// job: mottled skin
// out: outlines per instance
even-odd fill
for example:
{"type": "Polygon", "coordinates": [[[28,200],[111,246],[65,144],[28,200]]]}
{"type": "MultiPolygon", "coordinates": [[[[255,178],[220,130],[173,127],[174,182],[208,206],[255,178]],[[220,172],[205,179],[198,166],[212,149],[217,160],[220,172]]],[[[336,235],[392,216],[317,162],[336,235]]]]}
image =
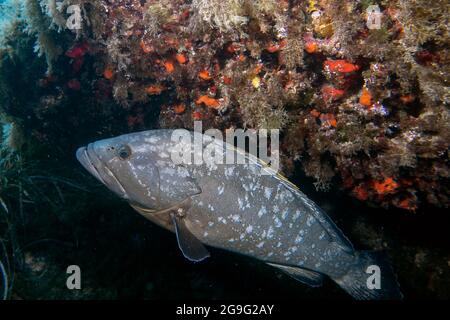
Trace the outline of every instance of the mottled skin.
{"type": "Polygon", "coordinates": [[[353,261],[351,246],[323,212],[302,193],[273,175],[260,175],[261,167],[258,163],[245,165],[219,165],[211,171],[206,165],[193,170],[193,175],[203,190],[209,190],[193,197],[193,205],[189,212],[189,220],[197,237],[209,245],[249,255],[264,261],[285,265],[299,266],[331,276],[338,276],[346,273],[347,265],[353,261]]]}
{"type": "MultiPolygon", "coordinates": [[[[272,264],[299,267],[326,275],[337,282],[361,261],[350,243],[324,212],[293,185],[266,167],[256,158],[247,156],[248,164],[205,164],[174,165],[170,156],[177,144],[171,140],[172,130],[155,130],[121,136],[96,142],[78,151],[77,155],[81,163],[95,176],[121,197],[127,200],[147,218],[174,232],[174,226],[169,212],[180,212],[187,228],[198,239],[207,245],[244,254],[272,264]],[[125,160],[120,157],[120,150],[130,151],[125,160]],[[268,174],[261,174],[263,169],[268,174]],[[163,211],[154,213],[150,210],[163,211]]],[[[234,148],[224,143],[223,152],[235,152],[234,148]]],[[[206,146],[213,141],[210,137],[206,137],[206,146]]]]}

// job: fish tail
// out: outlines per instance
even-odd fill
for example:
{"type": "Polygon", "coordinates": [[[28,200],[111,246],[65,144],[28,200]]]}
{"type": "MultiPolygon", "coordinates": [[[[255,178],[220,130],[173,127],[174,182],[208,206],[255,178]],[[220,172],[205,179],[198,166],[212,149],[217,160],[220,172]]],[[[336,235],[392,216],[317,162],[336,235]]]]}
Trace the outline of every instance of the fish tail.
{"type": "Polygon", "coordinates": [[[358,300],[399,300],[403,298],[397,279],[386,254],[382,252],[366,251],[361,251],[356,253],[356,261],[345,275],[339,278],[333,280],[338,284],[348,293],[358,300]]]}

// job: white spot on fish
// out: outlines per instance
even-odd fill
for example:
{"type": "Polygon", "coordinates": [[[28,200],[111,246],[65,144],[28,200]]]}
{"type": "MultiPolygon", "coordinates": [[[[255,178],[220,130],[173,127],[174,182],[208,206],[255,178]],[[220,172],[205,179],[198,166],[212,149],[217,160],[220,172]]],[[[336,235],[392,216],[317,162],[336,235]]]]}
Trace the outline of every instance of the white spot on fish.
{"type": "Polygon", "coordinates": [[[295,238],[294,242],[297,244],[301,243],[303,241],[303,237],[299,235],[295,238]]]}
{"type": "Polygon", "coordinates": [[[225,176],[229,177],[230,176],[232,175],[234,171],[234,167],[232,166],[230,166],[226,168],[225,172],[225,176]]]}
{"type": "Polygon", "coordinates": [[[311,227],[314,221],[315,220],[313,216],[309,215],[307,218],[307,219],[306,223],[308,227],[311,227]]]}
{"type": "Polygon", "coordinates": [[[272,189],[267,187],[266,187],[264,191],[264,194],[266,198],[267,199],[269,200],[271,196],[272,192],[272,189]]]}
{"type": "Polygon", "coordinates": [[[279,228],[283,225],[282,224],[278,217],[276,217],[274,218],[275,226],[275,227],[279,228]]]}
{"type": "Polygon", "coordinates": [[[180,177],[185,178],[189,177],[189,172],[182,167],[178,167],[177,169],[177,173],[180,177]]]}
{"type": "Polygon", "coordinates": [[[156,162],[157,166],[162,167],[166,165],[166,162],[161,160],[157,160],[156,162]]]}
{"type": "Polygon", "coordinates": [[[261,218],[265,213],[266,215],[267,211],[265,207],[261,207],[258,213],[258,217],[261,218]]]}
{"type": "Polygon", "coordinates": [[[242,200],[243,199],[238,198],[237,200],[238,200],[239,209],[242,210],[244,209],[244,204],[242,200]]]}
{"type": "Polygon", "coordinates": [[[138,146],[134,148],[133,147],[133,152],[136,153],[146,153],[148,150],[152,150],[152,147],[150,146],[144,145],[140,145],[142,146],[138,146]]]}
{"type": "Polygon", "coordinates": [[[272,226],[270,226],[267,233],[267,237],[268,239],[272,239],[273,237],[274,230],[272,226]]]}
{"type": "Polygon", "coordinates": [[[224,192],[224,186],[222,185],[223,186],[219,186],[218,191],[218,195],[222,195],[224,192]]]}
{"type": "Polygon", "coordinates": [[[224,223],[222,224],[227,224],[227,220],[225,218],[221,217],[220,218],[219,216],[218,221],[224,223]]]}
{"type": "Polygon", "coordinates": [[[146,141],[144,142],[151,143],[155,143],[159,141],[159,138],[157,137],[152,137],[144,139],[146,141]]]}
{"type": "Polygon", "coordinates": [[[161,168],[161,173],[166,174],[172,176],[174,176],[176,173],[175,169],[171,168],[166,166],[166,168],[165,166],[162,170],[161,168]]]}
{"type": "Polygon", "coordinates": [[[249,201],[248,195],[245,195],[246,206],[244,207],[249,208],[251,207],[251,205],[249,201]]]}
{"type": "Polygon", "coordinates": [[[246,228],[246,232],[249,234],[252,233],[253,229],[253,227],[254,226],[250,225],[246,228]]]}
{"type": "Polygon", "coordinates": [[[140,186],[144,187],[148,187],[141,181],[143,180],[137,179],[138,182],[140,186]]]}
{"type": "Polygon", "coordinates": [[[240,221],[240,216],[236,214],[237,215],[233,215],[231,218],[233,221],[234,222],[236,223],[240,221]]]}
{"type": "Polygon", "coordinates": [[[265,242],[263,241],[258,244],[257,245],[258,248],[262,248],[263,247],[265,242]]]}

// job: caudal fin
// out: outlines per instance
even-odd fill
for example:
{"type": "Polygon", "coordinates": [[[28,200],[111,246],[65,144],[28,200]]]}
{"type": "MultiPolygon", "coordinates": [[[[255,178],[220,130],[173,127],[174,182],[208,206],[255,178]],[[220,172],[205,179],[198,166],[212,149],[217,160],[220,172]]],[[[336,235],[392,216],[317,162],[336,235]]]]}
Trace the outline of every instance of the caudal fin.
{"type": "Polygon", "coordinates": [[[400,291],[396,276],[389,262],[386,254],[379,252],[362,251],[356,253],[357,257],[357,262],[350,269],[348,273],[342,277],[337,279],[332,279],[337,283],[346,291],[356,299],[361,300],[398,300],[404,298],[400,291]]]}

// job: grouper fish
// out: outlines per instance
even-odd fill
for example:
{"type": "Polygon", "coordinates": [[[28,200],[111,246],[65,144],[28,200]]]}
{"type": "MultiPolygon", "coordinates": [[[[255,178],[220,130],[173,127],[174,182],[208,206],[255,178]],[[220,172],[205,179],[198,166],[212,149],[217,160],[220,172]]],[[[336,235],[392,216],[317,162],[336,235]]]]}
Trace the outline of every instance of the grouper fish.
{"type": "MultiPolygon", "coordinates": [[[[323,210],[314,203],[294,185],[273,170],[269,169],[266,163],[226,143],[202,134],[204,147],[212,143],[219,145],[217,149],[225,154],[229,152],[239,152],[246,157],[246,164],[183,163],[179,164],[174,162],[171,154],[181,143],[172,139],[173,130],[161,129],[128,134],[91,143],[86,147],[79,148],[76,155],[81,164],[97,179],[146,218],[176,234],[179,247],[186,258],[197,263],[210,256],[208,246],[227,250],[252,257],[279,269],[293,278],[311,286],[321,286],[325,277],[330,278],[356,299],[398,299],[402,297],[395,275],[383,253],[364,251],[355,251],[352,245],[323,210]]],[[[187,131],[193,137],[195,133],[187,131]]]]}

